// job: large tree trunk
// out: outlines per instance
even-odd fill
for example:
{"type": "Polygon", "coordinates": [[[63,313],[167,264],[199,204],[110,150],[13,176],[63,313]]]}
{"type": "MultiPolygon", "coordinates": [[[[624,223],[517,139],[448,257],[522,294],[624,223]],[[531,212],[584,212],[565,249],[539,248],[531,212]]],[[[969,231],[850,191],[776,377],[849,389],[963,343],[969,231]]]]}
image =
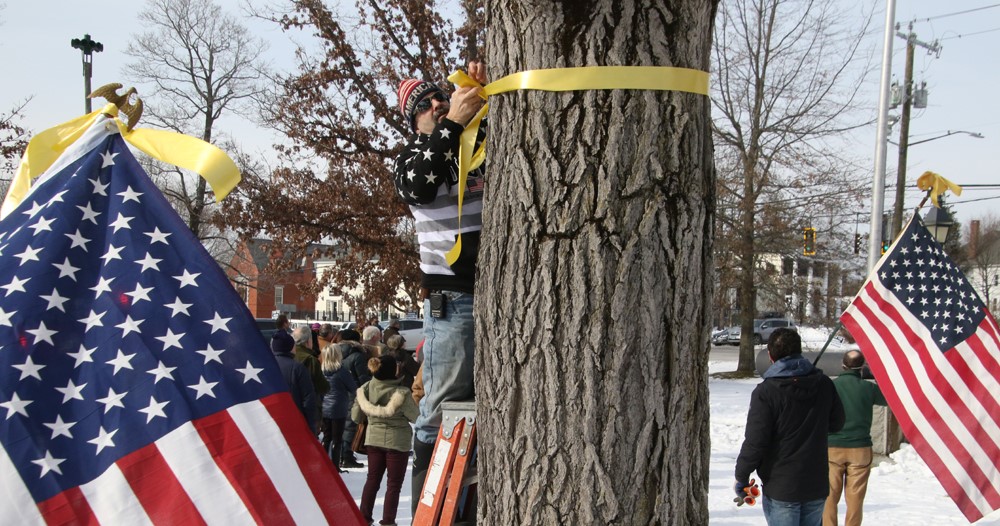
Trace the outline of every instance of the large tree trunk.
{"type": "MultiPolygon", "coordinates": [[[[707,366],[712,233],[715,188],[708,97],[678,92],[634,91],[583,91],[566,93],[517,92],[492,100],[487,185],[476,300],[476,378],[480,433],[480,524],[521,524],[706,524],[709,441],[707,366]]],[[[488,64],[493,78],[518,71],[554,67],[613,65],[677,66],[708,70],[715,0],[649,2],[636,0],[554,1],[489,0],[486,7],[488,64]]]]}

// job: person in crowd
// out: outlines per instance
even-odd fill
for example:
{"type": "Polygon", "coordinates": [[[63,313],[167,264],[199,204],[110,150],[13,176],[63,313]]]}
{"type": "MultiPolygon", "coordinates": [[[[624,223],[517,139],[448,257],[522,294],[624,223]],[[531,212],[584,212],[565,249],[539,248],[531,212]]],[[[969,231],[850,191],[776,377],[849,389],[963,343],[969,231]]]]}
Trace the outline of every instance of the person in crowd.
{"type": "Polygon", "coordinates": [[[762,505],[765,518],[769,526],[820,526],[829,487],[827,468],[827,433],[841,429],[845,419],[844,410],[832,381],[801,354],[801,340],[797,331],[783,328],[775,330],[768,340],[767,348],[772,364],[763,375],[763,380],[752,392],[743,444],[736,463],[734,488],[738,499],[745,497],[751,474],[756,471],[762,484],[762,505]]]}
{"type": "Polygon", "coordinates": [[[386,349],[384,344],[382,342],[382,335],[381,330],[377,324],[366,326],[362,332],[362,344],[370,348],[370,351],[373,351],[373,356],[379,356],[384,353],[386,349]]]}
{"type": "Polygon", "coordinates": [[[356,330],[351,328],[347,328],[340,331],[341,341],[361,343],[361,335],[356,330]]]}
{"type": "Polygon", "coordinates": [[[325,323],[320,326],[317,336],[319,345],[319,349],[323,349],[330,344],[335,343],[334,338],[337,333],[334,329],[332,324],[328,323],[325,323]]]}
{"type": "Polygon", "coordinates": [[[845,526],[861,526],[864,500],[873,458],[871,428],[874,405],[886,405],[886,401],[877,385],[862,378],[862,369],[866,363],[861,351],[848,351],[843,358],[843,373],[834,380],[834,385],[844,408],[846,417],[842,430],[828,434],[828,454],[830,493],[826,501],[823,517],[823,526],[838,526],[838,504],[842,492],[845,498],[847,511],[845,521],[845,526]]]}
{"type": "Polygon", "coordinates": [[[356,391],[356,399],[351,411],[352,420],[359,423],[364,416],[368,421],[365,443],[369,462],[367,479],[363,489],[360,507],[363,516],[371,525],[375,499],[380,488],[384,474],[388,472],[381,525],[394,525],[398,507],[399,497],[407,468],[413,432],[410,424],[416,420],[419,411],[411,396],[410,390],[401,384],[398,363],[391,355],[370,358],[367,365],[374,378],[356,391]]]}
{"type": "MultiPolygon", "coordinates": [[[[348,340],[339,344],[344,358],[342,366],[352,377],[357,385],[362,385],[371,380],[372,376],[367,366],[368,360],[372,357],[366,347],[354,340],[348,340]]],[[[343,440],[341,466],[345,468],[359,468],[364,466],[351,449],[351,444],[357,431],[357,425],[351,420],[347,420],[343,440]]],[[[354,404],[354,391],[350,391],[350,403],[354,404]]]]}
{"type": "MultiPolygon", "coordinates": [[[[329,391],[329,385],[323,376],[318,357],[318,352],[313,349],[313,335],[310,327],[304,325],[292,330],[292,337],[295,344],[294,359],[303,364],[308,372],[314,387],[315,395],[321,399],[329,391]]],[[[320,407],[318,403],[315,408],[315,414],[312,420],[317,426],[320,422],[320,407]]],[[[318,427],[313,427],[314,431],[318,433],[318,427]]]]}
{"type": "Polygon", "coordinates": [[[318,336],[321,325],[318,323],[313,323],[310,327],[312,335],[312,348],[315,352],[316,357],[318,358],[322,348],[319,342],[318,336]]]}
{"type": "Polygon", "coordinates": [[[292,352],[295,344],[292,338],[287,332],[280,330],[272,335],[270,346],[277,362],[282,376],[287,384],[295,405],[299,408],[310,429],[315,429],[315,409],[317,402],[314,388],[306,368],[294,359],[292,352]]]}
{"type": "Polygon", "coordinates": [[[382,338],[383,343],[388,343],[388,340],[391,336],[399,334],[400,324],[400,320],[396,317],[391,317],[387,328],[383,331],[382,338]]]}
{"type": "MultiPolygon", "coordinates": [[[[419,496],[442,420],[441,402],[469,400],[474,397],[473,365],[474,345],[473,294],[480,235],[485,163],[469,173],[465,188],[459,188],[458,170],[459,136],[483,105],[482,87],[458,87],[449,97],[434,83],[416,79],[408,79],[401,82],[397,93],[400,110],[413,132],[395,161],[394,181],[398,195],[409,207],[418,232],[425,339],[422,377],[426,395],[421,402],[414,445],[413,494],[419,496]],[[461,210],[461,252],[452,264],[445,258],[457,234],[460,192],[464,192],[461,210]]],[[[468,69],[469,76],[484,86],[487,82],[485,66],[479,62],[470,62],[468,69]]],[[[477,139],[477,147],[485,138],[484,124],[477,139]]]]}
{"type": "Polygon", "coordinates": [[[404,338],[397,334],[390,337],[386,343],[386,354],[393,356],[401,366],[401,379],[402,385],[412,389],[414,379],[420,367],[410,352],[404,349],[404,338]]]}
{"type": "Polygon", "coordinates": [[[341,468],[343,448],[343,436],[351,400],[351,394],[357,389],[358,385],[348,370],[342,366],[343,357],[340,345],[329,344],[322,348],[320,359],[323,374],[331,388],[322,399],[322,423],[323,445],[335,465],[342,472],[347,472],[341,468]]]}
{"type": "Polygon", "coordinates": [[[276,328],[280,331],[282,331],[290,334],[291,331],[290,326],[290,322],[288,318],[285,314],[280,314],[276,319],[276,328]]]}

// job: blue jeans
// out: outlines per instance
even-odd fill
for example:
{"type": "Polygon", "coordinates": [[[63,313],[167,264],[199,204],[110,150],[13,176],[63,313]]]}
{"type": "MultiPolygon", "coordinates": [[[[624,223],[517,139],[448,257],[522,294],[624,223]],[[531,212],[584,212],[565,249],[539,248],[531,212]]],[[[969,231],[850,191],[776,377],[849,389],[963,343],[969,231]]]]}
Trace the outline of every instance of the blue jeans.
{"type": "Polygon", "coordinates": [[[420,414],[415,423],[417,439],[425,443],[435,443],[442,420],[441,403],[448,401],[466,401],[474,398],[474,381],[473,377],[474,343],[473,295],[468,293],[445,291],[446,301],[444,318],[431,318],[430,299],[424,301],[424,344],[422,348],[424,397],[420,402],[420,414]]]}
{"type": "Polygon", "coordinates": [[[770,499],[765,495],[762,499],[763,512],[768,526],[821,526],[823,510],[826,498],[802,502],[789,502],[770,499]]]}

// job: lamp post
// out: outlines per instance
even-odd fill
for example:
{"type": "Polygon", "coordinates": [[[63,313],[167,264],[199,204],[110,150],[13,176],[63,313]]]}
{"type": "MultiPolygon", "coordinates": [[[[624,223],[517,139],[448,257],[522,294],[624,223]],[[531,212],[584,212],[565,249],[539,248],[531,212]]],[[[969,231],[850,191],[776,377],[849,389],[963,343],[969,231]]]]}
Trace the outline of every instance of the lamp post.
{"type": "Polygon", "coordinates": [[[955,222],[949,213],[943,208],[931,207],[924,217],[923,220],[924,225],[931,233],[938,242],[943,245],[947,241],[948,235],[955,222]]]}
{"type": "Polygon", "coordinates": [[[981,139],[986,137],[980,133],[961,130],[948,130],[945,134],[909,143],[909,146],[913,146],[919,144],[935,140],[957,134],[965,134],[975,138],[981,139]]]}
{"type": "Polygon", "coordinates": [[[89,96],[91,92],[92,58],[93,52],[103,52],[103,45],[99,42],[92,40],[89,34],[85,34],[83,39],[71,39],[71,46],[76,49],[80,49],[82,54],[83,71],[85,92],[85,113],[89,114],[92,110],[91,103],[89,96]]]}

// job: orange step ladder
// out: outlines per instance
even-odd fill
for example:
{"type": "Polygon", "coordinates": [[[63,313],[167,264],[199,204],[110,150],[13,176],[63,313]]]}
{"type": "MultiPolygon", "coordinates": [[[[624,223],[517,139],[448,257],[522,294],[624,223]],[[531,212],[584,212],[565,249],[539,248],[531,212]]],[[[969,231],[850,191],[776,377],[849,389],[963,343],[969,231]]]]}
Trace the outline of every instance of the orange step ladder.
{"type": "Polygon", "coordinates": [[[446,402],[442,404],[442,423],[422,490],[420,494],[413,526],[453,526],[457,520],[474,520],[476,511],[474,506],[478,477],[476,466],[477,443],[475,401],[461,402],[446,402]]]}

